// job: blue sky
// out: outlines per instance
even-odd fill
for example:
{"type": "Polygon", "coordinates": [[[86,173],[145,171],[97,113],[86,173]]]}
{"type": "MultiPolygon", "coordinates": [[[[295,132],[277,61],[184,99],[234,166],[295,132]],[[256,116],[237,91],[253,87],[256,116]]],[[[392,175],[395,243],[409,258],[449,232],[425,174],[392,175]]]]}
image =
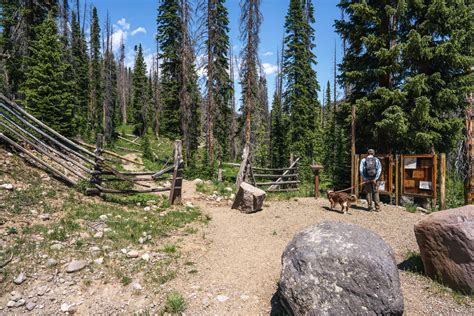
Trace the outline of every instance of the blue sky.
{"type": "MultiPolygon", "coordinates": [[[[149,64],[156,49],[155,41],[158,0],[87,0],[87,3],[95,5],[99,12],[102,28],[104,28],[105,18],[108,11],[111,21],[114,25],[114,36],[117,47],[121,37],[124,36],[127,55],[127,63],[132,66],[134,57],[134,46],[141,43],[144,48],[146,59],[149,64]]],[[[323,86],[325,89],[328,79],[332,84],[333,70],[333,57],[335,44],[337,49],[337,58],[339,63],[341,55],[341,42],[338,36],[334,31],[334,20],[340,18],[340,12],[336,6],[338,1],[332,0],[314,0],[316,22],[314,26],[316,30],[316,45],[315,52],[318,63],[316,67],[317,75],[322,90],[318,93],[321,100],[323,86]]],[[[277,48],[281,46],[284,29],[283,30],[285,16],[288,8],[289,0],[261,0],[261,11],[263,18],[260,36],[260,58],[266,73],[268,83],[270,103],[273,94],[277,59],[276,54],[277,48]]],[[[241,45],[238,26],[240,11],[239,0],[226,0],[230,18],[230,35],[235,55],[240,49],[241,45]]],[[[237,86],[237,92],[241,91],[237,86]]]]}

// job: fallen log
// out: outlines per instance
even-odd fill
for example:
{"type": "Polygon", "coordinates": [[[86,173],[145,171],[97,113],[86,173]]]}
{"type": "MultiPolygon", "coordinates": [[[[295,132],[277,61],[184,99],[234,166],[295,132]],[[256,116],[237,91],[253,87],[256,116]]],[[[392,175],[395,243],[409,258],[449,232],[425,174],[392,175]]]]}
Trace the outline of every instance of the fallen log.
{"type": "MultiPolygon", "coordinates": [[[[144,164],[127,158],[119,155],[118,154],[108,150],[103,150],[102,152],[109,155],[120,159],[137,165],[143,166],[144,164]]],[[[78,143],[86,147],[93,148],[95,148],[95,146],[76,140],[78,143]]]]}
{"type": "Polygon", "coordinates": [[[134,189],[126,190],[120,190],[104,188],[98,185],[95,185],[97,189],[103,193],[122,194],[129,194],[144,193],[148,193],[163,192],[170,191],[170,188],[153,188],[146,190],[132,190],[134,189]]]}

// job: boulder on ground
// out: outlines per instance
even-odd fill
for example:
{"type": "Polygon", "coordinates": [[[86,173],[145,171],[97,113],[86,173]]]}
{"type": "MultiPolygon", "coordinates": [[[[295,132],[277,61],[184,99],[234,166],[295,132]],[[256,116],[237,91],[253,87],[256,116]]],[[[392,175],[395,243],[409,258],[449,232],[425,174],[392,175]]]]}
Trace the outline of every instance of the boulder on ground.
{"type": "Polygon", "coordinates": [[[389,245],[378,235],[361,227],[351,224],[327,221],[308,228],[297,234],[287,246],[282,256],[282,269],[279,285],[279,295],[283,306],[293,315],[402,315],[404,308],[403,297],[400,285],[399,275],[393,251],[389,245]]]}
{"type": "Polygon", "coordinates": [[[240,186],[231,209],[237,209],[244,213],[252,213],[261,210],[263,207],[263,203],[266,196],[266,192],[245,182],[242,182],[240,186]]]}
{"type": "Polygon", "coordinates": [[[470,205],[459,208],[442,211],[433,213],[417,223],[414,229],[426,275],[447,285],[453,289],[468,294],[474,293],[474,206],[470,205]]]}

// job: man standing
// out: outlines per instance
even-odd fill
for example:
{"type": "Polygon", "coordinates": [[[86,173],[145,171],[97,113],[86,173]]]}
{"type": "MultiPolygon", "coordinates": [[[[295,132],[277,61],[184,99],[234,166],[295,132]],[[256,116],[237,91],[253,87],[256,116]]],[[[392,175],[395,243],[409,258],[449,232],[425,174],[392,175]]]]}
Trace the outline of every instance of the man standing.
{"type": "Polygon", "coordinates": [[[368,156],[361,161],[359,170],[363,180],[364,184],[363,189],[366,194],[368,205],[368,211],[372,211],[372,201],[374,201],[375,207],[375,211],[380,212],[380,202],[377,182],[381,174],[382,169],[381,164],[379,159],[374,156],[376,152],[372,149],[368,149],[368,156]]]}

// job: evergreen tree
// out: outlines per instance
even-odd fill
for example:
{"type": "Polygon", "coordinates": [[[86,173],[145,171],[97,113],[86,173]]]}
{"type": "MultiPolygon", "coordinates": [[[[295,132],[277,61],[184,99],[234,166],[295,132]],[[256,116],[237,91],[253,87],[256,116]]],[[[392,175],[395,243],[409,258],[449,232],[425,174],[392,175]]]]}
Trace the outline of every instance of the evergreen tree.
{"type": "Polygon", "coordinates": [[[142,135],[145,133],[148,126],[147,125],[148,100],[147,95],[148,84],[146,64],[144,60],[143,52],[141,44],[138,46],[133,72],[133,83],[132,87],[133,91],[133,103],[132,107],[133,115],[133,122],[135,126],[135,131],[138,135],[142,135]]]}
{"type": "Polygon", "coordinates": [[[207,85],[208,103],[207,116],[208,114],[208,129],[213,128],[207,132],[208,136],[208,154],[212,163],[214,155],[213,142],[214,142],[213,135],[216,135],[219,151],[223,159],[229,158],[229,127],[231,123],[231,83],[229,73],[229,58],[228,54],[229,50],[229,22],[228,13],[224,0],[208,0],[207,21],[207,39],[206,39],[208,59],[207,67],[208,81],[207,85]]]}
{"type": "Polygon", "coordinates": [[[74,11],[72,13],[71,30],[72,28],[71,40],[72,67],[76,84],[75,87],[75,96],[77,100],[77,106],[74,111],[76,123],[79,131],[84,131],[87,124],[88,103],[89,97],[89,70],[88,68],[89,62],[87,54],[87,46],[85,36],[81,30],[80,23],[78,17],[79,14],[74,11]]]}
{"type": "Polygon", "coordinates": [[[102,97],[103,99],[102,90],[102,62],[100,38],[100,28],[97,10],[94,6],[92,10],[90,33],[90,54],[89,77],[89,91],[88,122],[90,125],[90,129],[96,132],[101,132],[102,128],[102,97]]]}
{"type": "Polygon", "coordinates": [[[314,46],[314,30],[311,25],[314,21],[314,14],[311,2],[299,0],[291,0],[285,22],[285,47],[283,58],[283,74],[286,86],[283,96],[283,111],[289,116],[288,141],[291,153],[302,159],[303,172],[303,178],[308,178],[310,174],[309,166],[316,154],[314,137],[320,137],[319,120],[320,106],[317,100],[317,93],[319,87],[313,67],[316,63],[316,59],[312,50],[314,46]]]}
{"type": "Polygon", "coordinates": [[[402,54],[403,66],[407,69],[403,91],[406,95],[406,103],[404,107],[404,111],[400,110],[395,113],[389,113],[394,122],[403,112],[408,121],[403,123],[408,131],[406,139],[406,151],[428,152],[433,148],[438,152],[449,152],[455,148],[462,135],[462,129],[464,125],[464,110],[468,105],[465,98],[473,90],[474,80],[472,69],[474,62],[473,53],[474,31],[474,4],[469,1],[437,0],[439,1],[408,1],[407,13],[402,21],[400,29],[403,37],[402,54]]]}
{"type": "Polygon", "coordinates": [[[106,30],[106,47],[104,56],[103,71],[104,87],[103,110],[103,120],[104,136],[106,140],[110,140],[113,135],[115,123],[114,118],[115,114],[114,114],[116,106],[116,67],[114,57],[112,50],[112,31],[109,20],[109,16],[107,14],[106,30]]]}
{"type": "Polygon", "coordinates": [[[287,160],[286,141],[286,127],[284,123],[283,112],[282,108],[281,99],[278,94],[277,89],[274,96],[272,105],[271,118],[271,164],[273,168],[280,168],[285,167],[287,160]]]}
{"type": "Polygon", "coordinates": [[[336,141],[338,132],[337,132],[335,124],[335,105],[331,103],[331,86],[328,80],[327,87],[325,93],[325,114],[324,135],[323,137],[325,146],[324,147],[323,159],[324,169],[324,175],[327,175],[327,179],[332,184],[334,183],[335,163],[338,159],[336,149],[337,146],[336,141]]]}
{"type": "Polygon", "coordinates": [[[181,45],[183,38],[181,31],[181,9],[179,0],[162,0],[158,9],[157,26],[157,39],[160,50],[158,56],[161,61],[161,87],[162,107],[160,121],[160,134],[173,139],[181,138],[181,122],[180,118],[181,112],[180,104],[181,80],[181,45]]]}
{"type": "Polygon", "coordinates": [[[58,35],[55,21],[51,15],[43,23],[38,26],[35,40],[31,42],[30,51],[30,55],[26,60],[26,69],[25,76],[26,80],[21,87],[21,91],[25,98],[23,103],[26,107],[34,116],[60,133],[69,136],[73,135],[74,131],[73,113],[75,101],[74,90],[75,82],[68,80],[67,74],[72,71],[71,66],[65,62],[63,53],[64,47],[58,35]]]}

